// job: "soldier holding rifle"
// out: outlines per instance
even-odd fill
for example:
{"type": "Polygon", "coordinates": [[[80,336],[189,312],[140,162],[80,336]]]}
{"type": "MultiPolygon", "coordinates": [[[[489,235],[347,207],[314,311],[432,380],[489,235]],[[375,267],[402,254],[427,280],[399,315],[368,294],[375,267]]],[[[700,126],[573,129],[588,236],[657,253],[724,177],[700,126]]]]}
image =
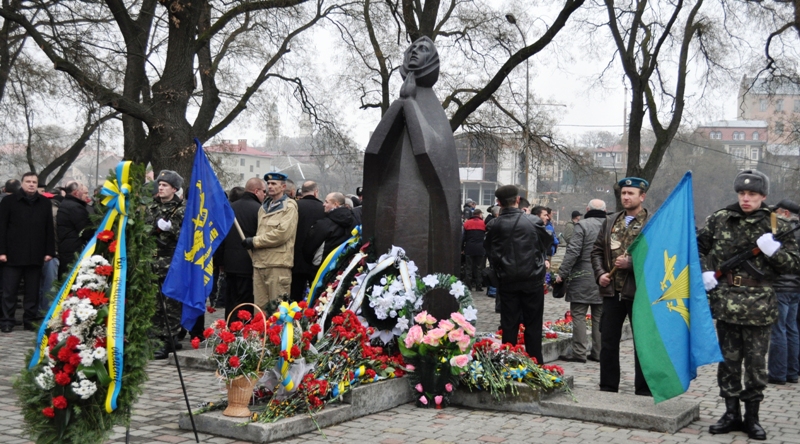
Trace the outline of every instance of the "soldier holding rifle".
{"type": "Polygon", "coordinates": [[[719,364],[717,374],[720,396],[725,399],[726,411],[720,420],[708,429],[713,435],[742,430],[752,439],[766,440],[766,433],[759,423],[758,410],[767,382],[766,359],[771,327],[778,315],[776,294],[771,285],[772,281],[782,274],[797,274],[800,261],[797,244],[787,222],[776,218],[765,203],[769,190],[769,178],[759,170],[745,170],[736,175],[734,188],[738,195],[738,202],[711,214],[698,234],[698,246],[703,274],[703,281],[708,294],[724,361],[719,364]],[[745,404],[744,419],[741,414],[740,400],[745,404]],[[744,389],[742,385],[742,365],[744,361],[744,389]]]}

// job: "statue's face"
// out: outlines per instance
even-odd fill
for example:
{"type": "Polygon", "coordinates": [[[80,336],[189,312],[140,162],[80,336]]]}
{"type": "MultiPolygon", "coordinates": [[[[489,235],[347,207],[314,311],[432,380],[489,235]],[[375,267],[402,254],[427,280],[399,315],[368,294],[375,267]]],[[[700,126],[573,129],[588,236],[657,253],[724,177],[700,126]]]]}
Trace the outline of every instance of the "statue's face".
{"type": "Polygon", "coordinates": [[[409,53],[409,57],[407,65],[412,70],[424,67],[433,51],[431,42],[427,40],[421,40],[412,44],[411,50],[409,53]]]}

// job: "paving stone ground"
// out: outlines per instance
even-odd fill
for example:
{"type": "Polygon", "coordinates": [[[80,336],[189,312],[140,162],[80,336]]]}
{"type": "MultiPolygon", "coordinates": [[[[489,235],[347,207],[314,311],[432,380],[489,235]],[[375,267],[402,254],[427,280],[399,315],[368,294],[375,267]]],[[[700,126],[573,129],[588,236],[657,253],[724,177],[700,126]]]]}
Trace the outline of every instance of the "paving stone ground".
{"type": "MultiPolygon", "coordinates": [[[[683,442],[742,443],[749,441],[741,431],[725,435],[710,435],[706,429],[724,412],[724,405],[718,396],[714,366],[706,366],[700,369],[697,379],[682,397],[701,401],[701,418],[674,435],[631,429],[624,429],[579,421],[544,417],[530,414],[516,414],[454,408],[439,410],[418,409],[409,404],[284,441],[288,443],[367,443],[390,444],[413,443],[529,443],[533,442],[572,443],[590,442],[611,443],[679,443],[683,442]]],[[[178,429],[178,415],[186,410],[175,367],[162,361],[154,361],[148,366],[150,380],[142,397],[133,410],[130,443],[194,443],[193,432],[178,429]]],[[[16,328],[12,333],[0,335],[0,442],[9,444],[31,442],[22,433],[22,420],[11,383],[22,367],[25,351],[32,346],[35,334],[16,328]]],[[[761,423],[767,430],[770,443],[800,443],[800,384],[788,384],[784,386],[770,385],[765,392],[766,398],[761,407],[761,423]]],[[[184,369],[190,403],[194,406],[223,397],[224,386],[218,383],[211,372],[184,369]]],[[[574,375],[576,388],[596,389],[598,383],[599,367],[594,361],[583,364],[559,362],[569,374],[574,375]]],[[[499,325],[499,316],[493,312],[493,300],[480,293],[474,296],[479,312],[479,331],[492,331],[499,325]]],[[[622,343],[622,392],[633,393],[633,357],[632,340],[622,343]]],[[[561,318],[569,306],[565,302],[548,297],[545,304],[545,320],[561,318]]],[[[199,439],[205,443],[234,443],[234,440],[202,434],[199,439]]],[[[125,430],[118,427],[110,442],[125,442],[125,430]]],[[[219,316],[206,318],[207,324],[219,316]]]]}

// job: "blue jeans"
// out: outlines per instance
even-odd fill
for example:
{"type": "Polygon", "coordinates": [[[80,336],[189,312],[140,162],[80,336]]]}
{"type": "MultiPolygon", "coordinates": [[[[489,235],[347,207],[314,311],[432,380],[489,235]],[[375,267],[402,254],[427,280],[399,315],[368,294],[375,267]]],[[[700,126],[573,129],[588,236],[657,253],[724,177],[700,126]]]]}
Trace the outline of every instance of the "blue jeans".
{"type": "Polygon", "coordinates": [[[58,258],[54,258],[43,264],[41,282],[39,294],[39,311],[42,316],[46,315],[49,310],[53,296],[49,294],[52,288],[51,288],[57,276],[60,262],[58,258]]]}
{"type": "Polygon", "coordinates": [[[800,293],[777,293],[779,315],[777,322],[772,327],[769,350],[768,373],[770,378],[781,381],[797,378],[799,369],[798,358],[798,349],[800,349],[800,337],[797,324],[798,308],[800,301],[800,293]]]}

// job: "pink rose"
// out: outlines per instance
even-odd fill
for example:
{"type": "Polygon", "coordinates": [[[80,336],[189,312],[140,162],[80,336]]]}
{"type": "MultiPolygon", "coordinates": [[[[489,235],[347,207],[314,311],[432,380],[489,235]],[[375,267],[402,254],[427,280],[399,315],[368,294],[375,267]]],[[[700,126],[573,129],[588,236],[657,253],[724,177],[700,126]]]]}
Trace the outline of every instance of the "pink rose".
{"type": "Polygon", "coordinates": [[[421,383],[419,383],[414,387],[418,392],[422,393],[424,391],[422,386],[421,383]]]}
{"type": "Polygon", "coordinates": [[[443,398],[443,397],[444,396],[438,395],[434,397],[435,404],[437,405],[441,405],[443,398]]]}
{"type": "Polygon", "coordinates": [[[475,329],[473,325],[467,321],[461,313],[452,313],[451,318],[456,324],[463,328],[465,332],[471,336],[474,336],[475,332],[475,329]]]}
{"type": "Polygon", "coordinates": [[[457,343],[464,337],[464,333],[462,329],[458,328],[460,329],[453,330],[448,333],[448,338],[450,342],[457,343]]]}
{"type": "Polygon", "coordinates": [[[427,399],[424,395],[420,397],[419,400],[423,405],[427,405],[428,404],[428,400],[427,399]]]}
{"type": "Polygon", "coordinates": [[[446,330],[445,330],[441,328],[435,328],[430,330],[429,330],[426,336],[430,336],[435,339],[438,340],[442,338],[447,334],[446,330]]]}
{"type": "Polygon", "coordinates": [[[434,346],[438,346],[439,344],[439,339],[437,339],[429,335],[425,335],[422,339],[422,343],[427,345],[434,346]]]}
{"type": "Polygon", "coordinates": [[[415,370],[415,366],[411,365],[412,364],[407,364],[406,367],[406,371],[411,372],[413,372],[415,370]]]}
{"type": "Polygon", "coordinates": [[[462,368],[467,366],[472,359],[471,355],[467,354],[463,354],[455,356],[450,359],[450,365],[453,367],[462,368]]]}
{"type": "Polygon", "coordinates": [[[427,315],[428,317],[427,311],[422,311],[414,317],[415,322],[419,324],[424,324],[426,320],[427,315]]]}
{"type": "Polygon", "coordinates": [[[445,390],[448,392],[452,392],[453,390],[453,385],[451,383],[447,383],[445,386],[445,390]]]}
{"type": "Polygon", "coordinates": [[[456,326],[448,320],[442,320],[438,323],[438,327],[447,331],[454,330],[452,329],[456,326]]]}
{"type": "Polygon", "coordinates": [[[464,335],[458,342],[458,346],[461,351],[464,352],[468,350],[472,341],[470,337],[466,335],[464,335]]]}
{"type": "Polygon", "coordinates": [[[418,325],[413,325],[409,330],[404,341],[407,348],[411,348],[413,345],[418,344],[422,340],[423,334],[422,328],[418,325]]]}

